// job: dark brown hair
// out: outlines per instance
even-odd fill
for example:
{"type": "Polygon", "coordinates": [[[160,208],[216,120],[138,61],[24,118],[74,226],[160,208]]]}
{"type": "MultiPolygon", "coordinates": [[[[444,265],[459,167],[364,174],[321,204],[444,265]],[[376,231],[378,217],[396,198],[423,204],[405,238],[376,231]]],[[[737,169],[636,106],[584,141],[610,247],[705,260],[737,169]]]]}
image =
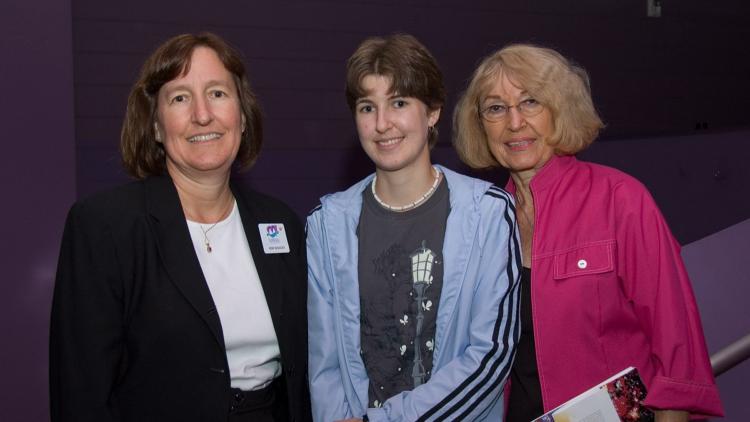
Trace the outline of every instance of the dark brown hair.
{"type": "MultiPolygon", "coordinates": [[[[430,111],[442,108],[445,102],[446,98],[442,74],[435,59],[426,48],[413,36],[406,34],[394,34],[387,37],[375,37],[369,38],[362,42],[347,62],[346,87],[346,97],[350,110],[354,110],[357,99],[364,97],[368,94],[362,89],[361,82],[367,75],[379,75],[388,77],[392,80],[391,92],[404,96],[417,98],[425,104],[430,111]]],[[[433,146],[437,141],[437,127],[429,131],[429,145],[433,146]]]]}
{"type": "Polygon", "coordinates": [[[239,97],[240,106],[246,126],[242,136],[236,160],[242,168],[249,168],[256,160],[262,146],[262,122],[260,109],[255,95],[251,89],[240,54],[216,34],[204,32],[199,34],[182,34],[169,39],[155,50],[143,65],[139,78],[132,88],[128,97],[127,108],[121,133],[120,149],[124,165],[128,173],[138,179],[166,173],[166,160],[164,148],[156,139],[154,126],[159,90],[168,82],[188,72],[193,51],[198,47],[206,47],[214,50],[226,69],[232,74],[239,97]]]}

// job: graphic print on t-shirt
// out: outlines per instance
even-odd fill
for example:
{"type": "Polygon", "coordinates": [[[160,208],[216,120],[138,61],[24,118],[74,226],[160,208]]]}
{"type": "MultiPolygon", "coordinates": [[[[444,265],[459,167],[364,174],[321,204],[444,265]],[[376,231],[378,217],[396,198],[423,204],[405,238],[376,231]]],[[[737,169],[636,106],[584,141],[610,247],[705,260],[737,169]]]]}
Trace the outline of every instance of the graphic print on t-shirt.
{"type": "Polygon", "coordinates": [[[380,407],[389,398],[429,381],[432,369],[437,316],[443,282],[443,262],[442,253],[446,222],[449,212],[448,189],[443,182],[429,200],[414,210],[399,213],[386,210],[379,206],[367,189],[363,195],[364,202],[357,233],[359,237],[358,270],[360,301],[360,333],[361,355],[369,380],[368,407],[380,407]]]}
{"type": "Polygon", "coordinates": [[[371,381],[371,395],[373,399],[371,405],[376,407],[389,397],[384,392],[410,390],[428,381],[432,363],[436,314],[440,291],[440,286],[433,287],[434,277],[432,272],[439,268],[442,275],[441,262],[438,254],[429,248],[426,240],[422,240],[419,247],[408,250],[400,244],[393,244],[373,260],[372,270],[382,283],[378,292],[361,301],[367,308],[361,313],[367,316],[363,322],[364,337],[376,344],[364,349],[379,350],[378,357],[368,359],[373,365],[367,367],[371,381]]]}

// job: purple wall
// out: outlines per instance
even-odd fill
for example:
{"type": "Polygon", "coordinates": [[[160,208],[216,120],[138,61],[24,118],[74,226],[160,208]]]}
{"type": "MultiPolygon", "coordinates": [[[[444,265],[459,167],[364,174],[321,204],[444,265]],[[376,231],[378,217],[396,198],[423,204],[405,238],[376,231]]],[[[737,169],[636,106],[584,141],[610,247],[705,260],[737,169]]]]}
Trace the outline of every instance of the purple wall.
{"type": "Polygon", "coordinates": [[[0,97],[0,112],[2,116],[4,153],[0,170],[4,184],[0,249],[3,271],[0,281],[0,327],[4,340],[0,352],[0,421],[48,421],[47,360],[49,307],[61,232],[66,212],[75,197],[75,167],[71,10],[69,1],[17,1],[10,5],[4,3],[0,17],[3,34],[0,44],[0,77],[3,87],[0,97]]]}
{"type": "MultiPolygon", "coordinates": [[[[297,202],[297,192],[324,191],[342,184],[328,164],[345,161],[357,144],[343,96],[344,61],[366,36],[402,31],[413,33],[435,54],[445,75],[449,101],[440,125],[442,146],[449,146],[451,109],[479,58],[509,42],[533,42],[555,47],[589,69],[595,100],[607,124],[603,139],[629,139],[659,135],[701,133],[705,124],[709,131],[750,127],[747,111],[735,105],[737,93],[750,92],[750,61],[745,40],[750,39],[750,1],[726,0],[706,6],[701,0],[662,1],[663,18],[646,18],[646,1],[582,0],[571,2],[552,0],[501,2],[493,0],[283,0],[263,2],[217,1],[210,7],[188,7],[185,0],[110,2],[79,0],[73,2],[78,188],[81,196],[123,181],[116,148],[127,92],[147,54],[166,38],[181,32],[216,31],[244,52],[251,80],[266,113],[267,136],[264,154],[280,166],[288,156],[295,160],[311,157],[295,176],[285,175],[290,202],[297,202]]],[[[299,207],[305,211],[315,204],[309,201],[299,207]]]]}
{"type": "MultiPolygon", "coordinates": [[[[713,235],[684,246],[682,251],[682,255],[694,286],[694,290],[699,307],[710,353],[715,353],[750,332],[750,307],[747,302],[750,297],[750,263],[748,263],[748,253],[750,249],[750,218],[713,235]]],[[[717,380],[727,417],[724,421],[750,421],[750,407],[747,402],[747,381],[750,377],[750,361],[746,361],[720,376],[717,380]]]]}
{"type": "MultiPolygon", "coordinates": [[[[189,7],[184,0],[113,2],[82,0],[54,2],[12,0],[3,6],[0,78],[6,85],[0,103],[3,121],[10,130],[1,170],[9,192],[3,204],[0,254],[5,269],[0,284],[0,305],[5,344],[0,350],[4,370],[0,382],[0,421],[47,421],[47,335],[50,298],[61,231],[66,210],[74,199],[125,181],[116,147],[128,90],[146,56],[160,42],[176,33],[214,30],[241,49],[247,59],[252,83],[266,112],[267,138],[258,166],[240,177],[255,187],[284,199],[303,216],[323,193],[342,189],[372,169],[360,150],[342,93],[344,60],[365,36],[403,30],[415,34],[433,51],[445,73],[450,102],[440,125],[441,142],[432,153],[437,161],[464,171],[449,145],[451,108],[479,57],[510,41],[528,41],[554,46],[584,65],[591,74],[595,99],[608,126],[601,140],[582,156],[618,167],[638,177],[650,188],[681,243],[689,243],[750,217],[747,190],[750,180],[745,162],[750,161],[750,132],[747,111],[736,104],[736,92],[750,92],[750,61],[745,43],[750,36],[750,2],[729,0],[707,6],[701,1],[662,2],[663,18],[645,18],[645,3],[614,0],[585,0],[564,4],[555,0],[516,2],[440,0],[336,0],[255,2],[219,1],[208,7],[189,7]]],[[[727,276],[722,289],[705,288],[702,280],[695,284],[707,328],[723,334],[746,330],[748,318],[714,319],[715,302],[742,282],[739,277],[727,276]]],[[[720,378],[723,391],[745,391],[731,372],[720,378]]],[[[477,174],[498,182],[506,176],[497,172],[477,174]]],[[[747,420],[744,414],[729,414],[727,421],[747,420]]],[[[722,345],[709,333],[711,351],[722,345]]],[[[691,273],[702,264],[691,262],[691,273]]]]}

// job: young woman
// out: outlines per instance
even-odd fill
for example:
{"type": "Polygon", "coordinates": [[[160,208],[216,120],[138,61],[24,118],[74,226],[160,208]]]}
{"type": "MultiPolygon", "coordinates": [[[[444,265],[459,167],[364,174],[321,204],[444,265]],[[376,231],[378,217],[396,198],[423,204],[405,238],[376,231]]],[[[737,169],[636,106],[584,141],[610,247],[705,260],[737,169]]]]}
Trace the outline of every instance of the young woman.
{"type": "Polygon", "coordinates": [[[351,420],[500,420],[502,413],[501,393],[510,367],[519,331],[518,314],[520,251],[512,200],[506,192],[485,182],[463,176],[431,163],[430,148],[437,140],[437,125],[445,99],[442,76],[433,57],[413,36],[396,35],[385,38],[372,38],[363,42],[348,61],[346,97],[354,116],[361,145],[375,166],[375,173],[345,191],[325,196],[308,218],[309,316],[309,375],[314,419],[320,421],[351,420]]]}

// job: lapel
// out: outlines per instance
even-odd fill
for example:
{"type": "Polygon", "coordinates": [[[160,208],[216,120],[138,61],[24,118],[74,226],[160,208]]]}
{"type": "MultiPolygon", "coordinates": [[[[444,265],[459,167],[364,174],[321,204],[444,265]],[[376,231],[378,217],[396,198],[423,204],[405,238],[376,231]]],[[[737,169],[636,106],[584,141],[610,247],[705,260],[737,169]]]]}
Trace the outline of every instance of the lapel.
{"type": "Polygon", "coordinates": [[[146,209],[152,229],[157,241],[157,247],[163,264],[171,280],[194,308],[205,322],[221,348],[225,349],[220,319],[194,249],[185,218],[176,189],[168,176],[148,177],[144,182],[146,189],[146,209]]]}
{"type": "Polygon", "coordinates": [[[283,275],[281,266],[287,254],[266,254],[263,249],[258,227],[258,223],[284,223],[278,215],[269,215],[262,210],[257,203],[244,195],[233,182],[231,188],[237,203],[244,230],[261,284],[277,335],[280,342],[283,336],[281,321],[283,313],[282,305],[283,301],[282,280],[283,275]]]}

